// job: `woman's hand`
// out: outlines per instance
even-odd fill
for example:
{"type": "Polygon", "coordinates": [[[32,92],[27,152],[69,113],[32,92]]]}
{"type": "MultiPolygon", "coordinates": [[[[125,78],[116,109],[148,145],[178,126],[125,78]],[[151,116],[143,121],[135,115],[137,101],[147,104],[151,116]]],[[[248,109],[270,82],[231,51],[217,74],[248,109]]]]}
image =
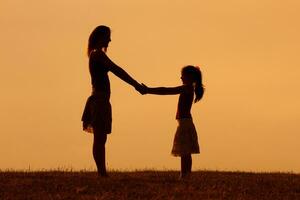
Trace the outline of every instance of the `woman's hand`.
{"type": "Polygon", "coordinates": [[[147,93],[148,87],[146,85],[142,84],[138,84],[135,88],[139,93],[143,95],[147,93]]]}

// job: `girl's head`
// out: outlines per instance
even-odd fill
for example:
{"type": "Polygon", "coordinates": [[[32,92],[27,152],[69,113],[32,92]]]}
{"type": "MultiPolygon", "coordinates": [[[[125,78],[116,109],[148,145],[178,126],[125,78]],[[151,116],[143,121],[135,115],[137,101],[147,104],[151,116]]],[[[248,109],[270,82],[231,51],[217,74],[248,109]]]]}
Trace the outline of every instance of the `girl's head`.
{"type": "Polygon", "coordinates": [[[199,67],[189,65],[184,67],[183,66],[181,73],[182,76],[181,77],[183,83],[186,84],[195,84],[195,103],[199,101],[203,96],[204,90],[204,88],[202,84],[202,74],[199,67]]]}
{"type": "Polygon", "coordinates": [[[111,41],[110,36],[111,32],[109,27],[103,25],[96,27],[90,35],[89,37],[88,44],[88,57],[92,51],[96,49],[104,49],[104,51],[106,51],[109,43],[111,41]]]}

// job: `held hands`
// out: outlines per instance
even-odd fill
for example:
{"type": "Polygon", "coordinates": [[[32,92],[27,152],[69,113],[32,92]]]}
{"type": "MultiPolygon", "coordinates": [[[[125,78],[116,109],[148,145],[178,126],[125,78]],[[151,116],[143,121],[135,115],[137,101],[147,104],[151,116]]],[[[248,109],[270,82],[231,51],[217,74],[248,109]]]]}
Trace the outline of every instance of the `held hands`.
{"type": "Polygon", "coordinates": [[[148,87],[142,83],[143,84],[138,84],[135,88],[139,93],[143,95],[148,93],[147,90],[148,92],[148,87]]]}

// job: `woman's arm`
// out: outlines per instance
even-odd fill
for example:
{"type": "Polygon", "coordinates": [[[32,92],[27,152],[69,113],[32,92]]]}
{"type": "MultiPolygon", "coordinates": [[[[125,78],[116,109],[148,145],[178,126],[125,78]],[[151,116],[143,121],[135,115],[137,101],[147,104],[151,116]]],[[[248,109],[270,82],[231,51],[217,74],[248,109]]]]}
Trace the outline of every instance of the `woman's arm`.
{"type": "Polygon", "coordinates": [[[141,93],[144,94],[144,87],[143,87],[134,79],[124,70],[113,62],[109,58],[104,52],[101,52],[101,54],[100,58],[104,64],[106,66],[109,68],[109,72],[110,71],[117,76],[122,80],[131,85],[141,93]]]}

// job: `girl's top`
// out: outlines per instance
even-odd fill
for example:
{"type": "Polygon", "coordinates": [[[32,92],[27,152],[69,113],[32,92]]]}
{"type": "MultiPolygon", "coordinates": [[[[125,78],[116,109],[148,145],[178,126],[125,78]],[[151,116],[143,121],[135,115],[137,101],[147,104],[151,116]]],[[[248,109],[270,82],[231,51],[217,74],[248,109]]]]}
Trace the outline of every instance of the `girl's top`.
{"type": "Polygon", "coordinates": [[[110,93],[110,83],[108,75],[109,68],[104,64],[103,60],[104,52],[97,50],[93,50],[90,55],[89,62],[89,69],[91,77],[91,81],[93,89],[93,92],[102,93],[108,94],[109,97],[110,93]]]}
{"type": "Polygon", "coordinates": [[[180,93],[177,110],[176,117],[176,119],[191,118],[192,118],[191,113],[191,109],[194,97],[194,86],[190,85],[184,85],[183,88],[182,92],[180,93]]]}

